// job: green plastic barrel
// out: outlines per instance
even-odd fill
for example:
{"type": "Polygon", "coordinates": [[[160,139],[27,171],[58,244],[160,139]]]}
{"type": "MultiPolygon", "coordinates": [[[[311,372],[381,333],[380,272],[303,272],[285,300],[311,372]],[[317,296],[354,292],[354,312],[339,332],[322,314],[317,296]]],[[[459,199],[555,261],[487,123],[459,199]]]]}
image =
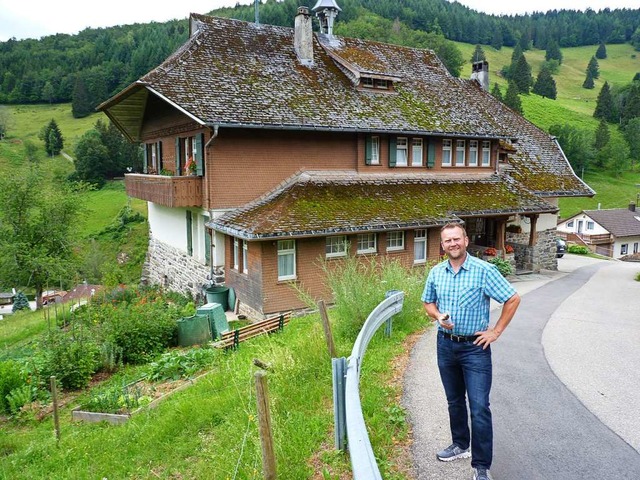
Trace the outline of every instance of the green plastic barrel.
{"type": "Polygon", "coordinates": [[[228,297],[229,287],[219,286],[214,287],[210,287],[206,289],[206,295],[208,303],[217,303],[221,305],[224,311],[226,311],[229,309],[228,304],[228,297]]]}

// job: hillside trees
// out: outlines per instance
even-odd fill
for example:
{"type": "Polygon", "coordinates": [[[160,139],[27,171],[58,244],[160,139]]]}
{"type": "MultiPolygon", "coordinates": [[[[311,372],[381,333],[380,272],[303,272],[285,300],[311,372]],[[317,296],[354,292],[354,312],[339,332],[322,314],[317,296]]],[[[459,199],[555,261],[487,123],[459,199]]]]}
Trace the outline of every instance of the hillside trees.
{"type": "Polygon", "coordinates": [[[631,159],[634,164],[640,163],[640,117],[637,117],[630,120],[623,129],[623,133],[627,142],[629,146],[630,154],[631,159]]]}
{"type": "Polygon", "coordinates": [[[71,273],[75,271],[75,257],[74,248],[75,226],[83,207],[80,186],[67,183],[52,183],[45,180],[37,168],[33,167],[17,171],[13,175],[0,178],[0,204],[4,206],[0,211],[0,284],[35,288],[38,308],[41,308],[42,291],[51,282],[57,285],[70,278],[71,273]]]}
{"type": "Polygon", "coordinates": [[[606,45],[602,42],[601,42],[596,52],[595,57],[598,59],[606,59],[607,57],[606,45]]]}
{"type": "Polygon", "coordinates": [[[549,133],[557,138],[557,140],[575,172],[583,178],[585,170],[588,170],[593,163],[595,156],[595,152],[592,143],[592,134],[568,124],[561,125],[556,124],[549,127],[549,133]]]}
{"type": "Polygon", "coordinates": [[[518,88],[514,82],[510,80],[504,99],[504,103],[509,107],[518,113],[523,114],[523,110],[521,101],[518,95],[518,88]]]}
{"type": "Polygon", "coordinates": [[[487,61],[486,56],[484,50],[483,50],[481,45],[477,44],[471,57],[470,62],[472,64],[476,62],[483,61],[487,61]]]}
{"type": "Polygon", "coordinates": [[[587,66],[586,73],[591,76],[594,80],[599,78],[600,74],[599,69],[599,65],[597,59],[593,56],[592,56],[587,66]]]}
{"type": "Polygon", "coordinates": [[[593,115],[596,118],[604,119],[609,122],[615,122],[617,117],[616,110],[612,94],[608,82],[605,81],[601,89],[597,98],[596,105],[593,115]]]}
{"type": "Polygon", "coordinates": [[[5,107],[0,105],[0,141],[3,140],[7,133],[7,132],[11,126],[11,118],[8,109],[5,107]]]}
{"type": "Polygon", "coordinates": [[[552,39],[548,43],[545,54],[545,61],[553,60],[557,60],[560,65],[563,59],[562,54],[558,45],[556,41],[552,39]]]}
{"type": "Polygon", "coordinates": [[[602,149],[606,145],[607,145],[610,139],[610,134],[609,130],[608,125],[605,119],[601,119],[599,124],[595,132],[594,139],[594,148],[598,151],[602,149]]]}

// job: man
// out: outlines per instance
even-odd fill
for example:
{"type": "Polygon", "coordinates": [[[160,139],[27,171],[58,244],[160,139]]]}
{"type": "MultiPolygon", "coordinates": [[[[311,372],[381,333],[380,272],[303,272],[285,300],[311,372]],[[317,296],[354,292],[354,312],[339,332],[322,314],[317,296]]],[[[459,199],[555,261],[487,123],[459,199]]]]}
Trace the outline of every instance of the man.
{"type": "Polygon", "coordinates": [[[469,241],[463,225],[450,223],[441,228],[441,245],[449,259],[432,268],[426,281],[422,298],[427,314],[438,323],[437,347],[438,367],[447,399],[453,445],[437,453],[437,458],[442,461],[451,461],[472,456],[471,465],[474,470],[473,480],[491,480],[490,470],[493,454],[493,433],[489,397],[492,379],[491,344],[498,339],[513,317],[520,302],[520,297],[506,279],[500,274],[495,266],[469,255],[466,251],[469,241]],[[489,328],[490,310],[490,298],[504,304],[500,317],[493,328],[489,328]],[[469,431],[466,396],[471,414],[471,436],[469,431]]]}

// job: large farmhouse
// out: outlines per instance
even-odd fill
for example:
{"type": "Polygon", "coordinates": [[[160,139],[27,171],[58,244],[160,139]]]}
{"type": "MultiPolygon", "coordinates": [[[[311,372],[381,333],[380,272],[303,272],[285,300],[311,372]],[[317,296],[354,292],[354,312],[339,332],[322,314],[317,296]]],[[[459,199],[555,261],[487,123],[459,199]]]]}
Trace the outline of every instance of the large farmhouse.
{"type": "Polygon", "coordinates": [[[393,257],[410,269],[440,257],[439,227],[449,221],[465,222],[475,252],[492,245],[502,254],[509,243],[514,249],[519,270],[556,269],[555,242],[558,197],[594,195],[593,191],[576,177],[555,140],[488,94],[488,64],[475,63],[470,81],[452,77],[432,51],[333,36],[332,26],[339,9],[334,1],[322,0],[314,8],[321,30],[313,33],[313,18],[305,7],[299,8],[294,29],[191,14],[189,40],[162,64],[99,107],[130,140],[144,143],[146,150],[145,172],[126,175],[127,194],[149,201],[150,240],[146,273],[147,281],[198,294],[211,278],[233,288],[245,312],[258,316],[304,306],[291,285],[292,281],[315,297],[329,299],[319,261],[339,262],[347,255],[393,257]]]}

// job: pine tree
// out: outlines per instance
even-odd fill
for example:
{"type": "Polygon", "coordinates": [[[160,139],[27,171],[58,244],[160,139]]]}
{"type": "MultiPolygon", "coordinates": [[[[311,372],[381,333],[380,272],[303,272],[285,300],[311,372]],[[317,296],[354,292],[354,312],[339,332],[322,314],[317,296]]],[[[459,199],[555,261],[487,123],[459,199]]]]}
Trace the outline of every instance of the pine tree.
{"type": "Polygon", "coordinates": [[[640,82],[633,82],[630,87],[623,105],[620,117],[621,125],[626,126],[630,120],[640,117],[640,82]]]}
{"type": "Polygon", "coordinates": [[[604,117],[600,122],[595,132],[594,148],[599,151],[607,145],[610,139],[610,134],[609,130],[608,125],[604,117]]]}
{"type": "Polygon", "coordinates": [[[549,61],[550,60],[557,60],[561,65],[563,57],[560,49],[557,42],[552,39],[548,43],[545,55],[545,60],[549,61]]]}
{"type": "Polygon", "coordinates": [[[88,116],[92,111],[92,104],[85,80],[81,74],[76,77],[72,94],[72,114],[74,118],[82,118],[88,116]]]}
{"type": "Polygon", "coordinates": [[[601,42],[596,52],[595,57],[598,59],[606,59],[607,57],[607,53],[605,43],[601,42]]]}
{"type": "Polygon", "coordinates": [[[518,95],[519,92],[517,87],[514,82],[510,81],[508,86],[504,100],[505,105],[506,105],[518,113],[523,114],[523,111],[521,101],[518,95]]]}
{"type": "Polygon", "coordinates": [[[536,81],[533,87],[533,93],[541,96],[555,100],[557,96],[557,90],[556,83],[548,69],[542,68],[539,73],[537,77],[536,81]]]}
{"type": "Polygon", "coordinates": [[[502,48],[503,44],[503,37],[502,30],[500,26],[501,25],[497,25],[494,31],[490,45],[494,48],[494,49],[499,50],[502,48]]]}
{"type": "Polygon", "coordinates": [[[30,310],[29,302],[25,294],[21,290],[14,296],[14,302],[12,308],[12,312],[16,312],[22,310],[30,310]]]}
{"type": "Polygon", "coordinates": [[[528,94],[533,83],[531,72],[531,68],[524,55],[521,55],[511,71],[511,79],[517,86],[519,93],[528,94]]]}
{"type": "Polygon", "coordinates": [[[53,119],[40,131],[39,137],[45,144],[45,150],[49,156],[59,155],[64,145],[64,139],[58,126],[55,120],[53,119]]]}
{"type": "Polygon", "coordinates": [[[605,81],[601,89],[597,99],[596,106],[593,116],[596,118],[600,118],[610,122],[615,122],[615,111],[613,99],[608,82],[605,81]]]}
{"type": "Polygon", "coordinates": [[[481,45],[477,44],[471,58],[471,62],[472,64],[476,62],[483,61],[487,61],[484,50],[482,49],[481,45]]]}
{"type": "Polygon", "coordinates": [[[599,71],[599,65],[596,58],[592,56],[587,67],[587,74],[591,74],[591,76],[593,80],[598,79],[600,74],[599,71]]]}
{"type": "Polygon", "coordinates": [[[493,87],[491,91],[491,95],[495,97],[497,99],[501,101],[503,101],[503,96],[500,88],[497,82],[495,82],[493,87]]]}
{"type": "Polygon", "coordinates": [[[582,88],[589,89],[593,89],[595,86],[593,77],[590,71],[587,71],[586,77],[584,82],[583,83],[582,88]]]}

